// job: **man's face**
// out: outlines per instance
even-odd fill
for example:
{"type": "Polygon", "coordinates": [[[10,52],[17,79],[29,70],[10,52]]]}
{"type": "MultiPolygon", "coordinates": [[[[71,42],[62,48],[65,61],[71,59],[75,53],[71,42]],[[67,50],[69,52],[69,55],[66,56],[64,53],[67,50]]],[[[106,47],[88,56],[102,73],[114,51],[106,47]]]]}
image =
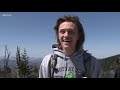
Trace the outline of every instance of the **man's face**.
{"type": "Polygon", "coordinates": [[[78,30],[75,24],[71,22],[64,22],[60,24],[58,32],[58,37],[60,42],[63,49],[71,49],[75,50],[76,47],[76,43],[80,36],[79,37],[78,30]]]}

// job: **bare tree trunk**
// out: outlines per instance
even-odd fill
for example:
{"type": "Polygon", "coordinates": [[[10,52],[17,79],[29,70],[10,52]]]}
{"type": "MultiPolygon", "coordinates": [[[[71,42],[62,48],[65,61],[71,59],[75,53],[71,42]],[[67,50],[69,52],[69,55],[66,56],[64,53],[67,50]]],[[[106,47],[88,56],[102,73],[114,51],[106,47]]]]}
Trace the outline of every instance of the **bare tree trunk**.
{"type": "Polygon", "coordinates": [[[17,63],[16,62],[17,66],[16,64],[17,68],[17,78],[20,78],[19,68],[20,60],[20,48],[17,47],[16,59],[17,63]]]}
{"type": "Polygon", "coordinates": [[[4,77],[8,77],[8,76],[9,70],[8,72],[9,66],[8,65],[10,54],[8,51],[7,45],[5,45],[5,51],[4,64],[4,77]]]}

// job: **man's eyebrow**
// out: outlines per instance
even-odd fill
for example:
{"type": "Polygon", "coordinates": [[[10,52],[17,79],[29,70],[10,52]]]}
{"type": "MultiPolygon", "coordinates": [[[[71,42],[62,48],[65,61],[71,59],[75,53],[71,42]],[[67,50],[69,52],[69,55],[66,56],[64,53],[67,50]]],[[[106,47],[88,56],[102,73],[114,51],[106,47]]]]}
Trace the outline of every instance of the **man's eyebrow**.
{"type": "Polygon", "coordinates": [[[75,29],[58,29],[61,30],[77,30],[75,29]]]}

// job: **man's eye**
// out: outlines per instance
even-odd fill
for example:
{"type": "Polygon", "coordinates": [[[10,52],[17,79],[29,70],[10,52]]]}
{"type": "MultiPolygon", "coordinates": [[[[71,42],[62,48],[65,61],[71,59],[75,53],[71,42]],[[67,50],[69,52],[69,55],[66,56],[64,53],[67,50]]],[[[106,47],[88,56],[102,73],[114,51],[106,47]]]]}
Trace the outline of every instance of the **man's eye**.
{"type": "Polygon", "coordinates": [[[73,31],[69,31],[70,34],[74,34],[74,32],[73,31]]]}
{"type": "Polygon", "coordinates": [[[60,33],[63,34],[66,32],[62,30],[61,29],[60,33]]]}

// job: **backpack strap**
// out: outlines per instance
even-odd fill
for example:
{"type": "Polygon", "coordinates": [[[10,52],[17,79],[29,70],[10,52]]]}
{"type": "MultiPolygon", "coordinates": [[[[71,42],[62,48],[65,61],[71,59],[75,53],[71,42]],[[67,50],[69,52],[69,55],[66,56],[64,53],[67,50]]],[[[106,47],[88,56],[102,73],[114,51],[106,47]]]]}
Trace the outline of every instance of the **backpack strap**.
{"type": "MultiPolygon", "coordinates": [[[[88,78],[90,78],[91,62],[91,54],[90,54],[85,51],[84,50],[83,57],[83,61],[85,68],[85,74],[83,74],[84,78],[86,76],[88,78]]],[[[49,74],[50,78],[53,78],[54,77],[54,73],[56,69],[55,66],[56,68],[57,62],[57,57],[59,57],[55,54],[53,55],[51,55],[48,65],[49,74]]]]}
{"type": "Polygon", "coordinates": [[[55,54],[56,55],[51,55],[48,65],[48,72],[49,70],[48,74],[49,72],[49,77],[52,78],[54,77],[54,73],[56,69],[55,66],[56,68],[57,62],[57,55],[55,54]]]}
{"type": "Polygon", "coordinates": [[[90,78],[91,65],[91,54],[87,53],[87,51],[84,51],[83,56],[83,61],[85,68],[85,76],[88,78],[90,78]]]}

